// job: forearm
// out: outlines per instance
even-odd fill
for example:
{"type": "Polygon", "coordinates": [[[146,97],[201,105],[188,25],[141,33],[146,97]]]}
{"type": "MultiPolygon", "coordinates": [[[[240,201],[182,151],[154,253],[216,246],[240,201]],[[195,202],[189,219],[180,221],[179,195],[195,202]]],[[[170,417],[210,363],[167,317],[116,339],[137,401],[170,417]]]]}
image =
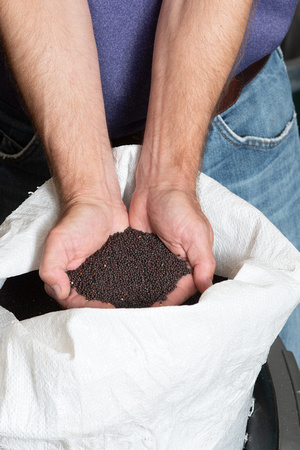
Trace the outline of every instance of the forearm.
{"type": "Polygon", "coordinates": [[[63,200],[68,201],[74,197],[84,195],[91,190],[95,192],[103,190],[106,183],[107,169],[112,169],[112,158],[105,117],[97,53],[87,0],[53,0],[49,1],[31,0],[16,2],[9,0],[0,0],[0,30],[10,65],[22,94],[46,149],[52,170],[60,188],[63,200]]]}
{"type": "Polygon", "coordinates": [[[229,0],[225,2],[220,0],[164,0],[162,6],[157,29],[153,61],[151,90],[143,152],[142,167],[140,171],[142,178],[147,166],[152,182],[165,180],[169,173],[172,178],[176,175],[177,183],[191,185],[195,180],[207,131],[214,109],[234,63],[242,42],[253,0],[229,0]]]}

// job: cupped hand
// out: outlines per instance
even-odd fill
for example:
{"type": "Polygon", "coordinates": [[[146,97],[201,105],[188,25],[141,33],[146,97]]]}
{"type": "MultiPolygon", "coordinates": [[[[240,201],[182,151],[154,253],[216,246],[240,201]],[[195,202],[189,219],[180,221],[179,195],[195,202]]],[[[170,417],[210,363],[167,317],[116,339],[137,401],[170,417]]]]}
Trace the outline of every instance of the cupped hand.
{"type": "Polygon", "coordinates": [[[191,190],[170,184],[149,187],[137,188],[132,199],[129,211],[129,218],[130,226],[146,232],[154,232],[169,249],[173,253],[187,260],[192,269],[192,275],[186,275],[179,280],[176,289],[168,295],[167,300],[162,303],[157,302],[152,306],[169,305],[180,305],[198,290],[202,293],[212,285],[212,280],[215,268],[215,262],[212,250],[213,242],[213,232],[208,220],[202,211],[195,193],[191,190]]]}
{"type": "Polygon", "coordinates": [[[45,289],[47,293],[61,304],[64,308],[71,308],[88,306],[101,308],[102,307],[108,308],[111,305],[97,301],[91,301],[87,302],[85,298],[77,293],[74,289],[70,290],[70,283],[66,271],[78,268],[85,260],[89,256],[99,249],[107,240],[110,235],[116,232],[124,231],[128,226],[128,214],[126,208],[121,199],[107,202],[97,198],[89,197],[77,199],[64,207],[60,218],[56,226],[50,231],[45,242],[44,251],[39,273],[41,278],[45,284],[45,289]]]}

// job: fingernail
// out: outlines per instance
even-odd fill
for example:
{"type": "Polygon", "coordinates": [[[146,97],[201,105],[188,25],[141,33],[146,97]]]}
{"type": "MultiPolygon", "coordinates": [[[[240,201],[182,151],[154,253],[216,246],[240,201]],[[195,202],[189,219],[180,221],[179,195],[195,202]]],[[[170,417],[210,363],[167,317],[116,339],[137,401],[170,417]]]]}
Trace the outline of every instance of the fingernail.
{"type": "Polygon", "coordinates": [[[207,289],[213,285],[213,281],[210,279],[208,279],[206,285],[206,289],[207,289]]]}
{"type": "Polygon", "coordinates": [[[54,290],[56,296],[59,298],[60,293],[60,289],[59,285],[54,285],[53,287],[52,285],[52,289],[54,290]]]}

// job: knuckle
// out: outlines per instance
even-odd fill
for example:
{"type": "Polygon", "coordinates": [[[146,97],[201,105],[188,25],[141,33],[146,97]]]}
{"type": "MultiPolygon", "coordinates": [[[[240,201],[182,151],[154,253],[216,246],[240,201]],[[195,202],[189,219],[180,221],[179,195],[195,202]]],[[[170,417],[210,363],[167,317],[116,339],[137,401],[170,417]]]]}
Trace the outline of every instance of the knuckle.
{"type": "Polygon", "coordinates": [[[39,270],[39,276],[45,283],[48,277],[47,274],[48,276],[48,271],[45,269],[43,265],[42,265],[39,270]]]}

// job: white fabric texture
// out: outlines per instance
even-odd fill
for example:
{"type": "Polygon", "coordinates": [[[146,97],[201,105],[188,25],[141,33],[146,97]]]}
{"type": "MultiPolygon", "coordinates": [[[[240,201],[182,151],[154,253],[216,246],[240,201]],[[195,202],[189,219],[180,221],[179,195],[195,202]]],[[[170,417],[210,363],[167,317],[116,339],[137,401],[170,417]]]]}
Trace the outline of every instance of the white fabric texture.
{"type": "MultiPolygon", "coordinates": [[[[103,449],[108,450],[183,450],[241,450],[243,443],[253,387],[261,367],[266,360],[271,345],[300,299],[300,254],[260,212],[202,173],[198,178],[197,192],[203,209],[213,227],[215,236],[214,252],[217,263],[216,273],[231,279],[208,288],[197,305],[140,309],[77,309],[52,313],[19,322],[12,313],[0,307],[0,448],[19,450],[103,449]]],[[[39,269],[44,238],[57,219],[59,208],[58,197],[51,179],[27,199],[0,227],[0,276],[3,285],[5,278],[39,269]]],[[[124,200],[128,206],[134,187],[134,175],[140,152],[140,146],[114,148],[115,163],[124,200]]]]}

